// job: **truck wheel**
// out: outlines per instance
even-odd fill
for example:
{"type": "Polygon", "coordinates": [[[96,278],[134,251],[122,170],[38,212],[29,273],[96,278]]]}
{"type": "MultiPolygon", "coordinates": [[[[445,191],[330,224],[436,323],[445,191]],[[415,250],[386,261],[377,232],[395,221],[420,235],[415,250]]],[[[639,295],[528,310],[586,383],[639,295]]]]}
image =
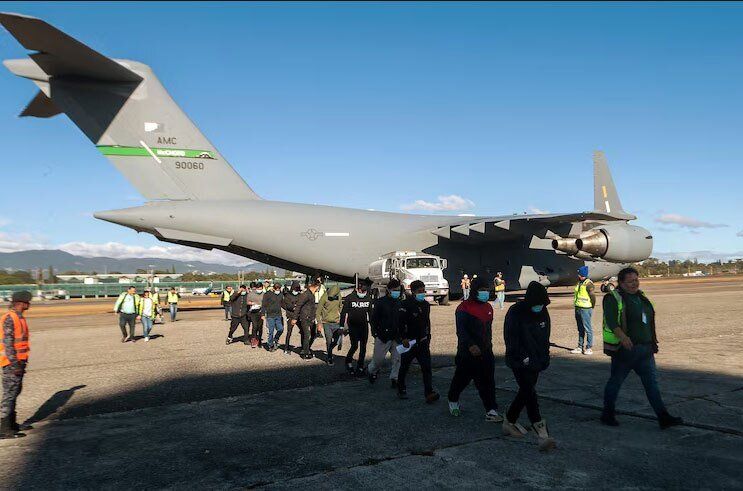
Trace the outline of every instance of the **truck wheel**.
{"type": "Polygon", "coordinates": [[[439,305],[444,306],[450,305],[449,304],[449,296],[448,294],[439,298],[439,302],[438,300],[439,305]]]}

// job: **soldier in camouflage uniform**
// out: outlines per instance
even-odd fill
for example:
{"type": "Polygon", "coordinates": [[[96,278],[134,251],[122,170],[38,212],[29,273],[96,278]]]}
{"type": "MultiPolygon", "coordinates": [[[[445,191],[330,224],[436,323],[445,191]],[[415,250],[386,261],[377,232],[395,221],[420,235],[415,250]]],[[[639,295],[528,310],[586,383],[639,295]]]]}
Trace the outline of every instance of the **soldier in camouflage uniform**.
{"type": "Polygon", "coordinates": [[[22,382],[29,354],[29,341],[28,328],[23,312],[29,308],[32,295],[27,291],[19,291],[12,295],[10,310],[0,318],[3,332],[0,347],[0,366],[2,366],[2,380],[3,394],[0,406],[0,438],[14,438],[26,436],[20,429],[30,429],[30,426],[20,427],[16,420],[16,400],[22,389],[22,382]]]}

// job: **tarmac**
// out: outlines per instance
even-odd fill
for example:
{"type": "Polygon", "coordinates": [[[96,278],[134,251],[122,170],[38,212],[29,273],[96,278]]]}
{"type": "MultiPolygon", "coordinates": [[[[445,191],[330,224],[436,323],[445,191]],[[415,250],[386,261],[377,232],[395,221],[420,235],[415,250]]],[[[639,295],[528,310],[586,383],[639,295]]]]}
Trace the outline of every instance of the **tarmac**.
{"type": "MultiPolygon", "coordinates": [[[[578,340],[569,289],[550,289],[553,332],[552,364],[539,380],[540,406],[559,447],[550,453],[539,453],[533,432],[522,439],[503,437],[500,424],[488,423],[473,385],[462,396],[463,416],[454,419],[448,413],[445,397],[452,374],[456,339],[453,316],[457,304],[432,307],[434,384],[443,397],[437,404],[425,405],[418,370],[409,374],[409,400],[398,400],[384,375],[375,385],[346,375],[342,362],[348,343],[336,355],[335,367],[325,365],[321,356],[307,363],[294,352],[291,356],[224,342],[228,325],[221,310],[197,308],[181,312],[178,322],[155,326],[156,339],[121,344],[116,315],[95,310],[70,316],[69,302],[58,302],[60,315],[52,315],[56,304],[35,305],[29,313],[32,347],[31,360],[18,406],[19,420],[35,424],[26,438],[0,441],[0,485],[1,489],[254,488],[290,489],[305,486],[322,489],[497,488],[743,488],[743,286],[743,277],[643,282],[643,287],[657,306],[660,349],[657,360],[661,390],[670,412],[684,417],[685,425],[660,431],[636,375],[629,375],[618,400],[620,427],[608,428],[598,421],[610,361],[600,351],[600,307],[593,316],[597,348],[593,357],[568,353],[578,340]]],[[[494,321],[498,402],[504,412],[514,395],[513,376],[503,363],[502,312],[497,310],[494,321]]],[[[313,346],[319,354],[325,343],[318,339],[313,346]]],[[[104,312],[114,301],[98,301],[104,312]]],[[[509,294],[507,306],[518,296],[509,294]]]]}

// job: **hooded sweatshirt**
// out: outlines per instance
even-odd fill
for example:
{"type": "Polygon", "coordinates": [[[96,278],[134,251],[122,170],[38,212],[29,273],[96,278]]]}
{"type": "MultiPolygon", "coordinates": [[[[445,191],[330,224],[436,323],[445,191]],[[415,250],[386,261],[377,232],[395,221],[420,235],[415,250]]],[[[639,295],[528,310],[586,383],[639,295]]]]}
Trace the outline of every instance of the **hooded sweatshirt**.
{"type": "Polygon", "coordinates": [[[340,289],[337,285],[333,285],[321,296],[317,309],[317,321],[323,323],[329,323],[338,324],[340,319],[341,301],[340,289]]]}
{"type": "Polygon", "coordinates": [[[525,369],[539,371],[545,370],[550,364],[549,343],[551,324],[547,306],[550,302],[546,288],[537,282],[530,282],[524,299],[517,302],[509,308],[504,321],[504,339],[506,347],[506,365],[514,369],[525,369]],[[541,312],[536,313],[531,310],[534,305],[543,305],[541,312]]]}
{"type": "Polygon", "coordinates": [[[281,307],[285,310],[286,316],[288,320],[297,320],[300,312],[296,309],[298,297],[302,294],[300,293],[294,296],[293,292],[300,287],[299,281],[294,281],[289,292],[284,294],[282,301],[281,307]]]}
{"type": "Polygon", "coordinates": [[[372,335],[384,342],[393,341],[398,339],[400,335],[401,316],[400,311],[403,302],[399,298],[394,300],[391,296],[387,295],[375,301],[371,319],[371,327],[372,335]]]}

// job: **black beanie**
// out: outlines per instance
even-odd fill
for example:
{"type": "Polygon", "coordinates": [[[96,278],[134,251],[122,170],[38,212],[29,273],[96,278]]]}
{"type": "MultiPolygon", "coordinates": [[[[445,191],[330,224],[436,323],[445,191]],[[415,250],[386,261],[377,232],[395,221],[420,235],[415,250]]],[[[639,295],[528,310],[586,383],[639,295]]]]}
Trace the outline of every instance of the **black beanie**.
{"type": "Polygon", "coordinates": [[[546,287],[536,281],[532,281],[528,286],[526,292],[525,298],[524,300],[526,304],[530,306],[539,305],[543,305],[545,306],[550,304],[548,293],[546,287]]]}

